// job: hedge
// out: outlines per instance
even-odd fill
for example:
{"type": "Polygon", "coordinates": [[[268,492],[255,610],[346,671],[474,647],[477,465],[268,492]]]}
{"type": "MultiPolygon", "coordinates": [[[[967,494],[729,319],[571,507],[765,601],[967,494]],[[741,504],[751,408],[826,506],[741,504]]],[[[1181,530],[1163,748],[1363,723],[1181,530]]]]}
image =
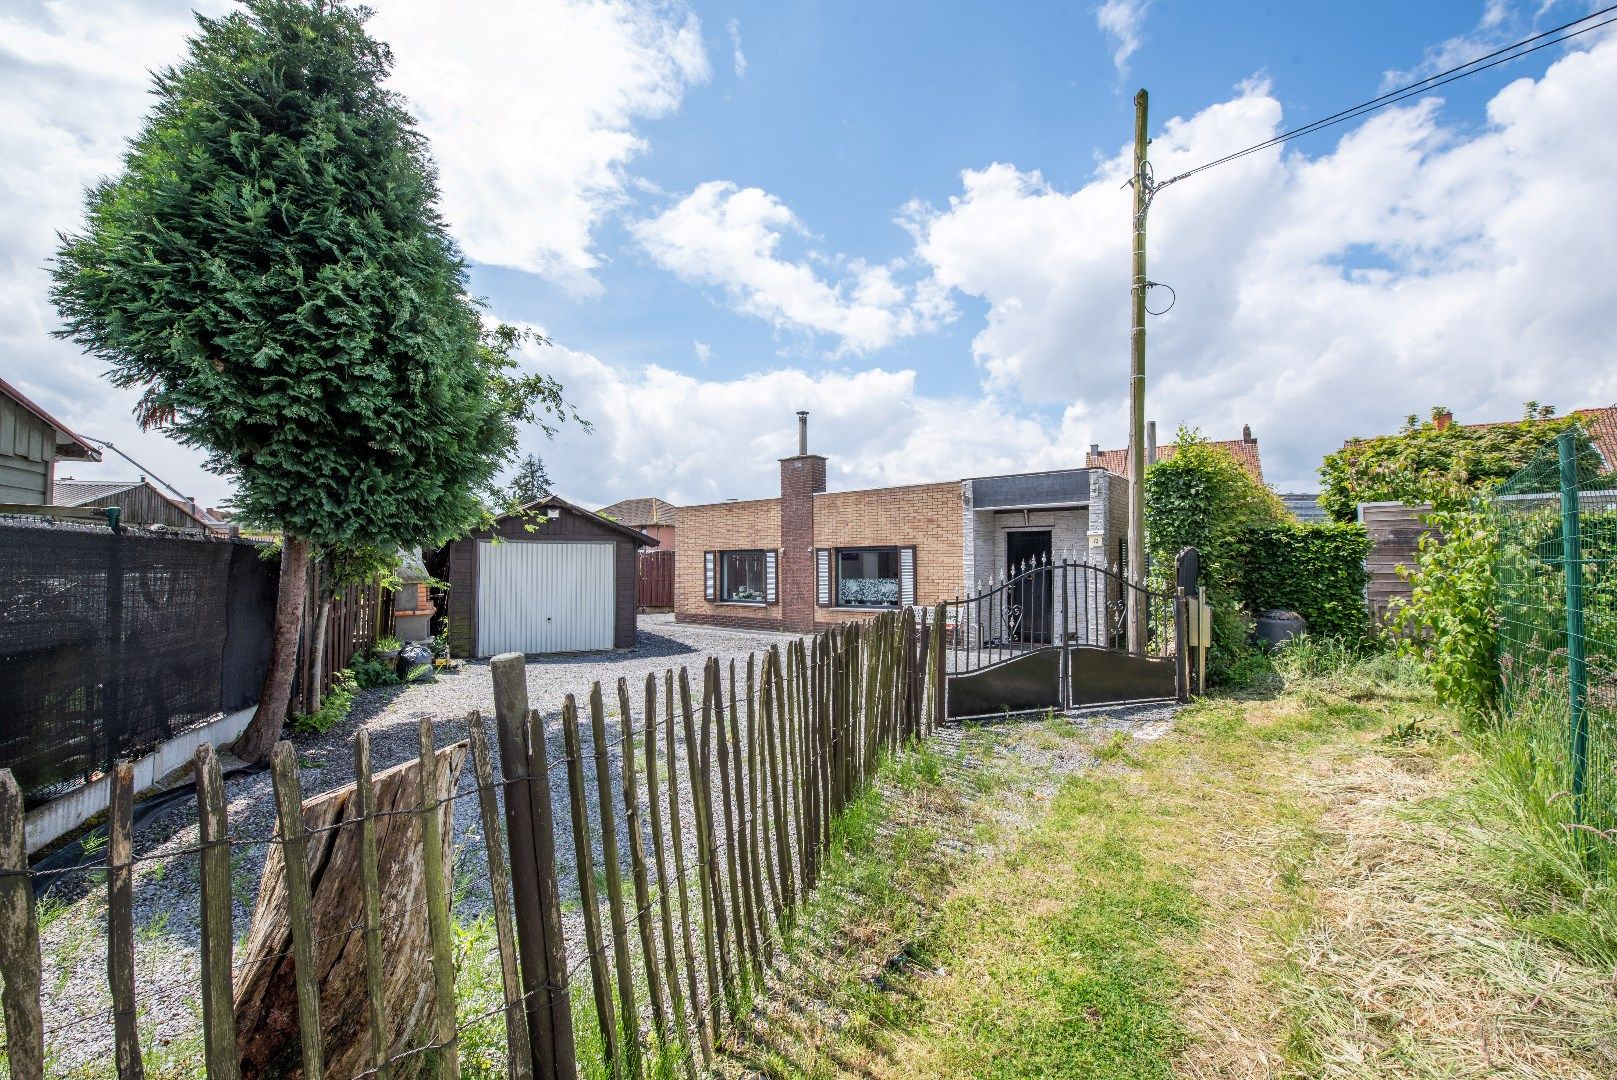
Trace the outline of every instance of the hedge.
{"type": "Polygon", "coordinates": [[[1367,577],[1365,562],[1371,544],[1365,529],[1358,524],[1289,522],[1244,529],[1233,538],[1231,560],[1238,563],[1237,589],[1247,609],[1254,613],[1270,608],[1296,611],[1307,620],[1310,635],[1358,639],[1369,627],[1364,593],[1367,577]]]}

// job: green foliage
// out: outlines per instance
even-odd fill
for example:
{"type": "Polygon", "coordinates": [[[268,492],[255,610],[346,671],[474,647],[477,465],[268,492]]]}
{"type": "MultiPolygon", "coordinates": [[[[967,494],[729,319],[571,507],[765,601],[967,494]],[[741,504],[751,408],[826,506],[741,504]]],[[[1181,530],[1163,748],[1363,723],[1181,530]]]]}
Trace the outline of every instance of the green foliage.
{"type": "Polygon", "coordinates": [[[294,732],[301,734],[324,734],[346,719],[352,707],[354,694],[358,688],[354,675],[351,670],[346,669],[339,673],[335,684],[325,695],[318,709],[312,713],[298,713],[293,716],[291,727],[294,732]]]}
{"type": "Polygon", "coordinates": [[[389,660],[382,659],[368,651],[354,657],[349,666],[358,689],[370,689],[398,685],[400,681],[396,673],[395,664],[389,660]]]}
{"type": "Polygon", "coordinates": [[[1148,468],[1145,480],[1145,510],[1154,588],[1172,588],[1174,559],[1185,546],[1196,546],[1201,556],[1201,584],[1207,588],[1215,622],[1208,666],[1210,681],[1228,685],[1249,685],[1258,674],[1248,662],[1250,625],[1241,609],[1241,535],[1253,528],[1280,525],[1289,518],[1279,498],[1252,477],[1232,454],[1202,438],[1196,431],[1180,429],[1175,454],[1148,468]]]}
{"type": "Polygon", "coordinates": [[[507,509],[514,510],[548,497],[551,493],[551,482],[542,460],[538,455],[529,453],[518,464],[510,482],[503,491],[503,501],[507,509]]]}
{"type": "Polygon", "coordinates": [[[1413,593],[1407,602],[1395,605],[1390,617],[1401,634],[1400,648],[1424,662],[1440,699],[1474,718],[1483,715],[1495,704],[1499,686],[1496,563],[1500,552],[1497,526],[1486,514],[1472,510],[1437,511],[1427,519],[1433,530],[1420,538],[1415,569],[1401,571],[1411,584],[1413,593]]]}
{"type": "Polygon", "coordinates": [[[253,527],[282,530],[363,567],[385,562],[399,546],[436,546],[481,521],[495,474],[514,451],[519,423],[568,413],[557,383],[541,375],[516,373],[512,354],[525,336],[509,326],[483,331],[477,306],[464,291],[465,268],[438,211],[435,169],[403,99],[385,87],[393,57],[363,29],[368,12],[328,0],[247,0],[241,9],[219,19],[200,17],[185,61],[154,76],[155,108],[125,154],[122,171],[90,189],[84,232],[64,238],[53,269],[53,295],[68,337],[107,363],[114,384],[141,391],[137,418],[206,453],[208,468],[234,480],[239,518],[253,527]]]}
{"type": "Polygon", "coordinates": [[[1238,564],[1240,595],[1247,609],[1254,612],[1271,608],[1298,611],[1307,621],[1310,635],[1358,640],[1366,634],[1368,618],[1363,593],[1367,578],[1364,562],[1371,545],[1366,531],[1359,524],[1283,522],[1244,529],[1233,538],[1231,562],[1238,564]]]}
{"type": "MultiPolygon", "coordinates": [[[[1320,471],[1324,488],[1319,502],[1336,521],[1353,521],[1359,502],[1431,503],[1441,509],[1460,509],[1475,495],[1508,479],[1527,464],[1543,446],[1577,421],[1575,416],[1555,417],[1555,408],[1528,401],[1521,421],[1471,426],[1452,424],[1440,429],[1434,421],[1420,422],[1412,415],[1398,434],[1353,440],[1325,458],[1320,471]]],[[[1600,470],[1600,457],[1580,427],[1579,471],[1591,476],[1600,470]]],[[[1444,409],[1433,408],[1434,417],[1444,409]]]]}

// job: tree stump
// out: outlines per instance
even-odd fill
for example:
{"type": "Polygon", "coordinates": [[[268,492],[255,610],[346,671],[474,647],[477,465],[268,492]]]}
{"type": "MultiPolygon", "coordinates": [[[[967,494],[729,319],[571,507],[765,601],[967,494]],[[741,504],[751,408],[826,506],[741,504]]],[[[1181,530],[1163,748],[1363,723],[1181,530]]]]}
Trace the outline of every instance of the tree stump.
{"type": "MultiPolygon", "coordinates": [[[[354,784],[306,800],[301,806],[310,834],[307,847],[316,966],[320,977],[320,1003],[326,1075],[335,1078],[355,1076],[370,1067],[371,1036],[367,1001],[359,817],[354,784]]],[[[433,1041],[434,987],[428,932],[421,821],[419,812],[419,759],[374,774],[382,952],[385,958],[383,993],[387,1044],[394,1055],[433,1041]]],[[[301,1078],[297,1005],[281,845],[270,845],[248,940],[240,952],[234,997],[243,1080],[268,1076],[301,1078]]],[[[439,750],[438,786],[445,866],[451,865],[452,803],[442,802],[455,792],[468,745],[463,741],[439,750]]],[[[436,1054],[411,1054],[391,1070],[395,1079],[432,1075],[436,1054]]]]}

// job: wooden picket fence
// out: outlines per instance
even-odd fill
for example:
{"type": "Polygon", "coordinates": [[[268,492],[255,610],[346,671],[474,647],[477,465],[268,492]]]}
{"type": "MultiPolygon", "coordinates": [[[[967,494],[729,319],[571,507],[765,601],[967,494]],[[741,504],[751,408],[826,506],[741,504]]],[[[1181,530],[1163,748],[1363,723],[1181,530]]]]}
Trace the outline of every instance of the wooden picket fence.
{"type": "MultiPolygon", "coordinates": [[[[449,757],[467,745],[439,748],[433,723],[423,718],[413,788],[401,794],[399,768],[372,774],[368,732],[354,736],[356,784],[304,802],[293,747],[282,741],[270,760],[279,826],[273,838],[232,838],[218,761],[206,745],[196,755],[201,903],[201,952],[198,979],[206,1077],[254,1077],[261,1068],[241,1053],[259,1032],[242,1029],[241,1001],[247,965],[282,964],[295,990],[296,1044],[284,1057],[307,1077],[461,1076],[458,1046],[468,1028],[503,1015],[510,1078],[572,1080],[581,1073],[580,1047],[598,1047],[607,1075],[628,1080],[670,1059],[691,1079],[713,1070],[721,1038],[736,1027],[749,990],[759,987],[822,873],[837,819],[886,759],[930,734],[943,716],[944,641],[940,612],[905,609],[796,640],[726,666],[710,658],[694,679],[686,668],[647,677],[639,695],[618,679],[615,738],[599,682],[582,703],[567,694],[560,715],[563,755],[551,761],[539,712],[529,708],[524,660],[514,653],[493,660],[498,770],[479,714],[465,720],[475,782],[464,788],[449,778],[449,757]],[[459,1021],[446,833],[450,804],[464,796],[479,800],[501,976],[497,1008],[459,1021]],[[413,907],[429,963],[403,976],[430,1001],[411,1043],[400,1045],[400,1017],[389,1014],[387,986],[399,981],[399,957],[382,955],[402,880],[379,872],[379,835],[403,821],[412,829],[411,885],[424,883],[424,911],[413,907]],[[289,931],[290,949],[237,961],[231,914],[231,854],[240,845],[272,844],[248,952],[269,917],[289,931]],[[361,1031],[334,1048],[321,1012],[363,1001],[361,1031]],[[570,917],[561,896],[557,837],[569,831],[578,898],[570,917]],[[351,985],[321,984],[355,934],[364,942],[351,985]],[[354,924],[332,934],[315,913],[331,887],[354,924]],[[587,966],[592,1008],[575,1018],[571,978],[587,966]],[[552,806],[550,776],[566,769],[567,806],[552,806]],[[342,843],[358,877],[332,880],[342,843]],[[575,1021],[599,1029],[599,1041],[577,1039],[575,1021]],[[569,958],[569,937],[582,937],[583,955],[569,958]],[[312,889],[311,864],[323,875],[312,889]]],[[[21,797],[8,772],[0,769],[0,970],[4,970],[5,1062],[14,1080],[44,1078],[47,1043],[41,1004],[42,970],[33,876],[26,863],[21,797]]],[[[106,861],[107,949],[115,1075],[142,1078],[130,872],[144,857],[134,853],[132,776],[123,765],[115,771],[106,861]]]]}

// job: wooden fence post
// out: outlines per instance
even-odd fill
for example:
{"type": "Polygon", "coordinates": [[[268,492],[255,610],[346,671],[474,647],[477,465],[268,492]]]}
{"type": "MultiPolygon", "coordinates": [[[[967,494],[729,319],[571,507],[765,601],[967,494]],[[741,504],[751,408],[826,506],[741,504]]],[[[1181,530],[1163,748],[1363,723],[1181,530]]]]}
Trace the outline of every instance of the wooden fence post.
{"type": "Polygon", "coordinates": [[[200,935],[201,991],[206,1069],[209,1080],[239,1080],[232,978],[234,939],[232,923],[232,887],[227,812],[221,769],[213,745],[204,741],[195,751],[194,766],[199,821],[201,930],[200,935]]]}
{"type": "MultiPolygon", "coordinates": [[[[669,821],[669,833],[673,849],[673,861],[679,908],[687,985],[691,1012],[695,1023],[700,1051],[705,1065],[711,1065],[712,1047],[700,997],[696,968],[696,952],[689,912],[689,893],[684,853],[684,841],[681,828],[678,788],[677,753],[675,741],[674,686],[672,669],[667,669],[665,676],[665,753],[667,761],[669,821]]],[[[682,668],[681,679],[686,714],[689,715],[689,692],[682,668]]],[[[704,942],[707,946],[708,968],[711,980],[713,970],[711,943],[704,933],[704,942]]],[[[659,883],[665,883],[659,863],[659,883]]],[[[659,890],[666,894],[666,883],[659,890]]],[[[709,991],[711,996],[713,986],[710,980],[709,991]]],[[[687,758],[691,752],[687,742],[687,758]]]]}
{"type": "Polygon", "coordinates": [[[564,944],[561,935],[560,900],[555,874],[550,785],[542,725],[528,707],[525,657],[518,652],[496,655],[490,664],[495,704],[508,845],[510,853],[515,917],[535,1080],[575,1080],[577,1072],[564,944]]]}
{"type": "Polygon", "coordinates": [[[276,743],[271,753],[270,764],[283,850],[286,910],[292,939],[299,1028],[305,1080],[323,1080],[324,1068],[319,1005],[319,978],[316,970],[310,919],[310,885],[306,853],[307,833],[302,811],[301,789],[295,752],[289,742],[282,740],[276,743]]]}
{"type": "Polygon", "coordinates": [[[376,832],[376,797],[372,774],[370,732],[363,726],[354,735],[356,806],[360,820],[360,862],[366,971],[366,986],[372,1065],[379,1080],[386,1080],[390,1073],[388,1062],[389,1044],[383,987],[384,981],[381,934],[379,860],[376,832]]]}
{"type": "Polygon", "coordinates": [[[710,688],[705,666],[702,704],[703,732],[699,742],[696,732],[687,670],[682,667],[680,673],[680,689],[686,747],[687,770],[692,794],[692,810],[696,827],[698,875],[703,911],[702,923],[707,974],[709,1029],[716,1041],[720,1017],[720,985],[727,1000],[734,1001],[734,990],[731,980],[723,904],[715,868],[717,864],[712,837],[711,807],[707,797],[708,743],[707,723],[711,708],[709,701],[710,688]]]}
{"type": "Polygon", "coordinates": [[[439,1045],[439,1075],[446,1080],[458,1080],[460,1073],[455,1006],[454,940],[449,914],[450,894],[449,876],[444,863],[442,808],[436,797],[440,769],[435,745],[432,721],[424,716],[419,719],[420,758],[418,781],[429,936],[436,1001],[436,1041],[439,1045]]]}
{"type": "MultiPolygon", "coordinates": [[[[683,881],[671,882],[668,878],[659,790],[657,742],[658,734],[655,675],[649,672],[646,679],[645,744],[645,763],[649,825],[653,843],[653,861],[658,891],[657,897],[662,933],[662,958],[669,999],[672,1006],[674,1029],[677,1033],[677,1047],[689,1080],[696,1080],[695,1054],[690,1044],[689,1022],[676,954],[671,892],[676,885],[679,889],[682,918],[686,902],[683,892],[683,881]]],[[[672,670],[667,672],[666,713],[671,723],[672,718],[672,670]]],[[[670,722],[668,730],[670,738],[669,767],[671,785],[673,781],[672,726],[670,722]]],[[[676,846],[680,843],[676,828],[674,835],[676,846]]]]}
{"type": "Polygon", "coordinates": [[[607,969],[599,919],[599,901],[594,878],[594,867],[576,702],[572,694],[564,698],[562,719],[570,798],[570,809],[578,883],[594,999],[606,1063],[611,1076],[624,1080],[621,1057],[617,1041],[617,1024],[612,1001],[611,975],[607,969]]]}
{"type": "MultiPolygon", "coordinates": [[[[625,734],[621,756],[622,790],[625,829],[629,843],[636,918],[648,995],[652,1008],[653,1022],[660,1049],[667,1048],[670,1042],[663,984],[657,956],[649,882],[640,822],[636,757],[630,720],[629,700],[626,679],[619,679],[620,711],[625,734]]],[[[643,730],[648,746],[656,742],[655,682],[648,678],[643,730]]]]}
{"type": "Polygon", "coordinates": [[[107,969],[114,1024],[115,1064],[119,1080],[140,1080],[144,1075],[138,1036],[134,966],[135,959],[132,896],[134,772],[131,762],[119,761],[114,765],[110,778],[107,859],[107,969]]]}
{"type": "Polygon", "coordinates": [[[745,842],[745,827],[741,807],[741,779],[737,765],[739,749],[735,739],[737,703],[734,660],[729,665],[729,709],[726,717],[723,696],[723,671],[715,658],[714,667],[718,688],[715,713],[721,784],[724,800],[724,818],[726,837],[726,859],[735,918],[738,966],[744,961],[756,977],[758,970],[758,946],[750,885],[749,862],[745,842]]]}
{"type": "Polygon", "coordinates": [[[10,769],[0,768],[0,978],[4,979],[3,999],[6,1027],[8,1063],[12,1080],[43,1080],[44,1048],[41,1003],[41,959],[35,903],[27,859],[23,797],[10,769]]]}
{"type": "Polygon", "coordinates": [[[519,970],[511,909],[509,872],[504,854],[498,808],[496,803],[492,762],[481,714],[473,710],[467,720],[485,844],[496,932],[500,957],[505,1009],[509,1071],[510,1080],[533,1080],[532,1054],[519,970]]]}
{"type": "MultiPolygon", "coordinates": [[[[602,838],[603,861],[607,887],[612,936],[612,948],[621,1012],[625,1069],[629,1077],[640,1077],[638,1009],[632,973],[614,807],[612,775],[609,765],[601,687],[597,680],[592,686],[590,702],[592,745],[602,838]]],[[[627,740],[629,729],[629,716],[620,716],[620,729],[627,740]]],[[[620,681],[620,697],[627,704],[626,684],[620,681]]]]}

